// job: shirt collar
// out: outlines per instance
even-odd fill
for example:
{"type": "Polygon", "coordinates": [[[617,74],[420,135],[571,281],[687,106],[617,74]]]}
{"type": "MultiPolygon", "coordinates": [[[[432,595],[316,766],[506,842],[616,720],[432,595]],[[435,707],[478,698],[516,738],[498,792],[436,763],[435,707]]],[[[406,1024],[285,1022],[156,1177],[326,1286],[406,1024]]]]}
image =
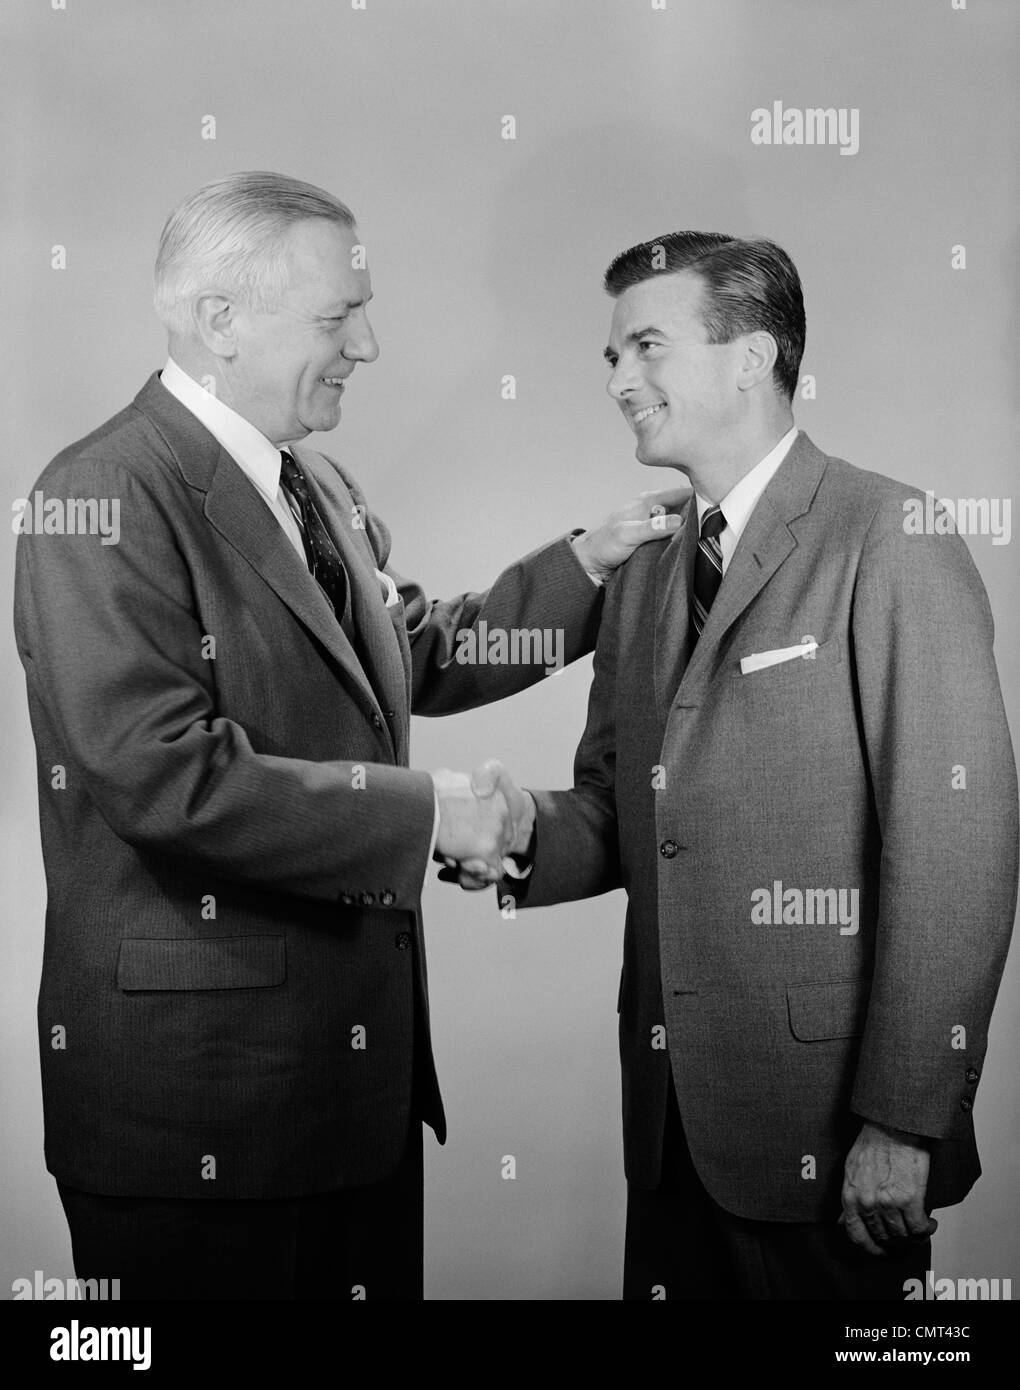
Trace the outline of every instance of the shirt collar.
{"type": "Polygon", "coordinates": [[[203,424],[272,505],[277,497],[280,482],[281,456],[277,447],[249,422],[200,385],[169,356],[160,376],[161,384],[203,424]]]}
{"type": "MultiPolygon", "coordinates": [[[[798,433],[798,429],[795,424],[765,457],[740,479],[721,501],[719,505],[734,543],[739,540],[762,494],[788,453],[798,433]]],[[[706,511],[715,505],[695,492],[698,514],[699,530],[706,511]]]]}

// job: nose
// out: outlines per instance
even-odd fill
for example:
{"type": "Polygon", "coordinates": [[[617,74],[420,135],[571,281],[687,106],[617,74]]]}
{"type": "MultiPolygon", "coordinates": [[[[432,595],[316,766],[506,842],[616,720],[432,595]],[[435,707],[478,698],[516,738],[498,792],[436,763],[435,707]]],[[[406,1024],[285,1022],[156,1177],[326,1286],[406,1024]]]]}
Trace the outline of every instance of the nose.
{"type": "Polygon", "coordinates": [[[366,313],[362,312],[358,316],[357,320],[351,327],[349,335],[342,349],[342,356],[347,360],[366,363],[375,361],[379,355],[379,346],[366,313]]]}
{"type": "Polygon", "coordinates": [[[627,396],[635,390],[639,384],[633,363],[627,364],[621,356],[613,368],[606,388],[608,393],[612,398],[621,403],[626,400],[627,396]]]}

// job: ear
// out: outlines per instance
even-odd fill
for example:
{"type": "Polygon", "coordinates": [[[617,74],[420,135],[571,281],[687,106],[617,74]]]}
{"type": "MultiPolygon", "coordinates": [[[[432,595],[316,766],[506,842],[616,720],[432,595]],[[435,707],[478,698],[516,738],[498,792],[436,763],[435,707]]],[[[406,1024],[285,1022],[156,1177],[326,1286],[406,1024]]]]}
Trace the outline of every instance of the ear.
{"type": "Polygon", "coordinates": [[[759,330],[741,337],[742,351],[738,364],[738,372],[737,385],[739,390],[748,390],[758,386],[761,382],[771,382],[773,370],[778,356],[778,347],[773,335],[763,330],[759,330]]]}
{"type": "Polygon", "coordinates": [[[223,295],[215,292],[203,292],[194,299],[192,311],[195,329],[207,349],[215,355],[224,358],[234,357],[237,349],[236,336],[235,307],[232,301],[223,295]]]}

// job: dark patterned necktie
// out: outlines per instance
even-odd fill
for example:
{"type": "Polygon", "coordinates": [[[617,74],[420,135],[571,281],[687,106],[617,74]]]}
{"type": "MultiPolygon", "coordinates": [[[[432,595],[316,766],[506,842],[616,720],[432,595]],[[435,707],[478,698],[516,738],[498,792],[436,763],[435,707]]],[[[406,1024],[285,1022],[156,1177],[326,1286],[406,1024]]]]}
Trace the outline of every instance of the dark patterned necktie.
{"type": "Polygon", "coordinates": [[[343,561],[319,514],[301,468],[287,451],[281,451],[281,483],[299,527],[309,569],[325,594],[348,639],[355,645],[355,633],[351,611],[349,581],[343,561]]]}
{"type": "Polygon", "coordinates": [[[701,524],[700,535],[695,561],[691,617],[695,631],[694,642],[700,636],[722,579],[722,552],[718,537],[727,524],[718,504],[706,510],[701,524]]]}

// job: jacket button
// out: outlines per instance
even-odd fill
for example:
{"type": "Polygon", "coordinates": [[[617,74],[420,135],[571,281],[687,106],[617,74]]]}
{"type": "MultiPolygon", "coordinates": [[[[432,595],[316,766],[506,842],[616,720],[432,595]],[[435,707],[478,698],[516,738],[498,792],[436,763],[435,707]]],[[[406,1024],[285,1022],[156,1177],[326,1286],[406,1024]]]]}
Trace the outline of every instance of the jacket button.
{"type": "Polygon", "coordinates": [[[373,725],[378,729],[383,729],[383,721],[381,716],[377,713],[373,713],[372,720],[373,725]]]}
{"type": "Polygon", "coordinates": [[[676,841],[670,839],[663,842],[660,846],[660,853],[663,858],[671,859],[677,855],[679,847],[676,841]]]}
{"type": "Polygon", "coordinates": [[[398,949],[403,950],[409,949],[411,945],[411,937],[409,933],[405,932],[400,932],[395,939],[395,944],[398,949]]]}
{"type": "Polygon", "coordinates": [[[339,899],[342,905],[349,906],[353,904],[354,898],[352,894],[348,892],[342,892],[339,899]]]}
{"type": "Polygon", "coordinates": [[[382,890],[379,897],[379,901],[382,906],[387,907],[392,906],[396,900],[396,896],[393,890],[382,890]]]}
{"type": "Polygon", "coordinates": [[[973,1101],[968,1097],[961,1098],[960,1108],[965,1111],[970,1111],[973,1107],[973,1101]]]}
{"type": "Polygon", "coordinates": [[[974,1067],[969,1067],[965,1074],[965,1079],[967,1083],[974,1084],[979,1080],[979,1073],[974,1067]]]}
{"type": "Polygon", "coordinates": [[[369,907],[373,905],[375,901],[375,897],[373,893],[366,891],[364,891],[359,894],[358,900],[361,906],[365,907],[369,907]]]}

